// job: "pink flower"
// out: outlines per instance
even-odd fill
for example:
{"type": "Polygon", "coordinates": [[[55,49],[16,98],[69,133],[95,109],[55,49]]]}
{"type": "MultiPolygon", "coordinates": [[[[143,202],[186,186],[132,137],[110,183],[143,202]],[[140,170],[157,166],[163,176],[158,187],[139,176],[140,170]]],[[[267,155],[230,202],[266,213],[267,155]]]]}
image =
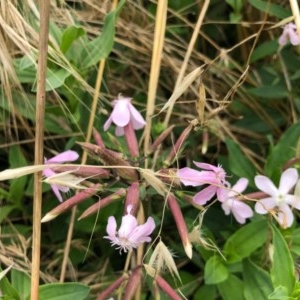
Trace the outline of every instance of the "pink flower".
{"type": "Polygon", "coordinates": [[[255,177],[255,183],[258,188],[259,189],[269,195],[271,197],[264,198],[258,201],[255,205],[255,211],[260,214],[265,214],[271,212],[275,217],[279,224],[284,228],[290,227],[292,225],[294,218],[291,207],[300,210],[300,198],[294,195],[289,194],[290,190],[294,187],[297,182],[298,178],[298,171],[294,168],[289,168],[283,172],[280,179],[279,187],[278,189],[268,177],[259,175],[255,177]]]}
{"type": "Polygon", "coordinates": [[[226,190],[222,196],[222,199],[219,200],[222,202],[222,208],[227,216],[228,216],[231,212],[239,224],[243,224],[245,223],[245,219],[253,216],[253,212],[251,208],[246,204],[242,201],[237,198],[238,194],[243,192],[246,188],[248,184],[248,179],[244,178],[240,178],[235,185],[231,188],[226,190]]]}
{"type": "Polygon", "coordinates": [[[111,216],[108,218],[108,222],[106,230],[108,235],[103,238],[110,239],[112,246],[117,245],[117,249],[120,249],[120,253],[122,250],[126,252],[133,249],[138,247],[140,245],[145,242],[149,242],[152,240],[149,236],[153,231],[155,227],[154,219],[152,217],[148,217],[146,223],[142,225],[138,225],[136,218],[130,214],[133,207],[132,205],[127,205],[127,215],[123,216],[122,219],[121,225],[118,231],[116,231],[117,225],[115,217],[111,216]]]}
{"type": "MultiPolygon", "coordinates": [[[[79,157],[79,156],[77,152],[71,150],[67,150],[67,151],[61,153],[47,160],[45,157],[45,164],[58,164],[66,162],[76,161],[79,157]]],[[[53,184],[51,184],[51,187],[55,195],[56,195],[60,202],[64,201],[63,200],[60,191],[65,193],[69,191],[69,187],[53,184]]],[[[43,171],[43,176],[47,177],[47,178],[57,174],[57,173],[50,168],[45,168],[43,171]]]]}
{"type": "Polygon", "coordinates": [[[224,198],[223,194],[227,190],[223,187],[228,187],[229,183],[225,180],[226,174],[225,170],[220,166],[215,166],[210,164],[195,162],[194,160],[194,164],[198,167],[206,171],[199,171],[186,167],[178,170],[177,175],[182,183],[187,186],[200,186],[206,184],[210,185],[199,192],[193,197],[193,201],[199,205],[204,205],[208,201],[216,194],[219,200],[224,198]]]}
{"type": "Polygon", "coordinates": [[[282,46],[286,45],[289,40],[291,44],[295,46],[300,44],[299,35],[298,37],[297,29],[296,25],[293,23],[289,23],[285,25],[282,33],[278,41],[281,46],[282,46]]]}
{"type": "Polygon", "coordinates": [[[110,126],[112,122],[117,126],[115,132],[116,136],[120,136],[124,135],[124,127],[131,122],[135,131],[144,127],[146,123],[142,116],[135,108],[131,103],[131,98],[125,98],[119,95],[117,100],[114,100],[113,103],[114,108],[110,116],[104,125],[104,130],[107,131],[110,126]]]}

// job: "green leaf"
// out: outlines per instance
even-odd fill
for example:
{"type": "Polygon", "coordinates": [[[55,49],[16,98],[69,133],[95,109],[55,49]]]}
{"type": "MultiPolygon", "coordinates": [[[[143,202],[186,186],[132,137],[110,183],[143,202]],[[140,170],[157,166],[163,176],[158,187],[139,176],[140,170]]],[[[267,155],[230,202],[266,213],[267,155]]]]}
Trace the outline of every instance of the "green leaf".
{"type": "Polygon", "coordinates": [[[251,56],[251,58],[250,60],[252,63],[256,61],[266,57],[274,54],[277,52],[279,45],[277,40],[270,40],[272,41],[267,41],[261,44],[257,47],[256,47],[251,56]]]}
{"type": "Polygon", "coordinates": [[[63,33],[62,38],[60,46],[61,51],[64,53],[68,50],[74,41],[85,34],[84,28],[73,25],[70,25],[63,33]]]}
{"type": "Polygon", "coordinates": [[[243,269],[244,289],[245,287],[244,293],[246,300],[263,300],[268,299],[268,296],[273,292],[273,288],[271,279],[269,274],[264,270],[255,264],[251,261],[246,258],[243,262],[243,269]]]}
{"type": "Polygon", "coordinates": [[[226,278],[228,279],[217,285],[219,291],[222,297],[222,300],[241,300],[245,299],[243,295],[243,284],[241,280],[237,277],[231,274],[226,278]]]}
{"type": "Polygon", "coordinates": [[[15,288],[19,295],[21,300],[24,300],[29,296],[30,292],[30,277],[26,274],[23,272],[13,269],[11,273],[11,281],[14,288],[15,288]]]}
{"type": "Polygon", "coordinates": [[[78,283],[55,283],[51,284],[45,284],[40,286],[39,289],[39,300],[71,300],[69,299],[76,300],[83,300],[88,296],[90,289],[90,288],[82,284],[78,283]]]}
{"type": "Polygon", "coordinates": [[[265,85],[260,87],[254,88],[248,88],[247,91],[253,95],[257,97],[260,97],[270,99],[276,99],[287,98],[288,96],[288,92],[285,86],[281,85],[282,86],[274,85],[265,85]]]}
{"type": "Polygon", "coordinates": [[[278,288],[278,287],[282,286],[286,288],[289,296],[291,295],[294,289],[295,285],[294,263],[288,246],[284,238],[279,230],[275,225],[271,224],[272,233],[273,237],[273,248],[274,246],[272,261],[271,276],[274,288],[278,288]]]}
{"type": "MultiPolygon", "coordinates": [[[[24,176],[13,180],[11,180],[8,199],[10,199],[16,206],[21,207],[21,201],[23,197],[25,188],[27,181],[27,177],[24,176]]],[[[27,164],[27,162],[19,146],[17,144],[16,146],[12,146],[9,150],[9,158],[10,168],[16,168],[24,166],[28,165],[27,164]]]]}
{"type": "Polygon", "coordinates": [[[235,12],[240,12],[243,7],[243,5],[244,1],[242,0],[226,0],[226,1],[232,8],[235,12]]]}
{"type": "MultiPolygon", "coordinates": [[[[6,277],[4,277],[0,279],[0,290],[3,296],[4,295],[6,297],[2,299],[15,300],[20,300],[20,298],[17,292],[6,277]]],[[[0,271],[2,270],[0,267],[0,271]]]]}
{"type": "Polygon", "coordinates": [[[218,256],[213,256],[211,257],[210,257],[205,266],[204,275],[204,279],[206,284],[216,284],[221,282],[227,279],[229,274],[228,268],[227,268],[223,262],[223,259],[218,256]]]}
{"type": "Polygon", "coordinates": [[[110,53],[114,43],[115,32],[115,28],[116,20],[126,0],[121,0],[115,10],[112,11],[105,17],[103,29],[101,35],[96,38],[87,44],[83,50],[82,57],[82,64],[83,68],[87,68],[92,66],[102,59],[106,58],[110,53]]]}
{"type": "Polygon", "coordinates": [[[278,5],[270,2],[270,1],[253,0],[249,0],[249,3],[256,8],[261,11],[277,17],[281,19],[283,19],[288,17],[292,14],[287,10],[281,5],[278,5]]]}
{"type": "Polygon", "coordinates": [[[273,179],[278,179],[281,173],[282,167],[287,161],[295,156],[295,152],[296,146],[299,140],[300,132],[300,122],[293,125],[288,129],[285,132],[281,137],[276,145],[273,147],[271,152],[267,159],[266,166],[265,164],[265,169],[267,176],[273,179]],[[273,177],[276,176],[276,178],[273,177]]]}
{"type": "Polygon", "coordinates": [[[232,235],[228,238],[224,247],[224,252],[228,261],[228,263],[232,263],[240,261],[245,258],[250,256],[254,251],[263,245],[267,238],[267,224],[265,220],[260,220],[258,221],[253,221],[242,227],[238,230],[232,235]]]}
{"type": "Polygon", "coordinates": [[[216,298],[216,290],[215,286],[209,285],[202,285],[195,293],[193,299],[200,299],[211,300],[215,300],[216,298]]]}
{"type": "Polygon", "coordinates": [[[256,174],[256,170],[252,163],[251,162],[245,155],[238,144],[232,140],[228,139],[225,140],[229,155],[229,164],[231,172],[240,177],[246,177],[253,181],[253,179],[256,174]]]}
{"type": "Polygon", "coordinates": [[[289,299],[288,295],[287,288],[283,286],[278,286],[274,291],[268,298],[268,299],[273,300],[287,300],[289,299]]]}
{"type": "MultiPolygon", "coordinates": [[[[65,80],[72,74],[68,71],[68,70],[60,68],[61,69],[53,70],[49,68],[47,69],[46,80],[46,91],[51,91],[64,85],[65,80]]],[[[35,82],[32,88],[32,91],[36,92],[37,87],[35,82]]]]}

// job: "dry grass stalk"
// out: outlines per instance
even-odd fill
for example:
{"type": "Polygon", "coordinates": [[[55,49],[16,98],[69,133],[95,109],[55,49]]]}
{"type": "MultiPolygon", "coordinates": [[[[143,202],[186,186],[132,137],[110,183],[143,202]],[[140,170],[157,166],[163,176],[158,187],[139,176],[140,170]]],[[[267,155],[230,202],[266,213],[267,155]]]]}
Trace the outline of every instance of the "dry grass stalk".
{"type": "MultiPolygon", "coordinates": [[[[165,30],[166,26],[167,8],[167,0],[163,0],[158,2],[157,10],[156,15],[155,30],[153,40],[153,49],[151,63],[151,69],[149,81],[148,94],[147,103],[146,120],[146,124],[144,134],[144,153],[147,153],[150,145],[150,141],[152,121],[152,117],[155,110],[155,106],[156,94],[159,78],[161,62],[163,50],[165,30]]],[[[147,159],[146,161],[146,169],[147,167],[147,159]]]]}
{"type": "MultiPolygon", "coordinates": [[[[44,144],[44,130],[45,108],[46,71],[47,67],[48,39],[49,27],[50,1],[46,0],[40,1],[41,22],[40,23],[39,46],[38,69],[37,91],[36,98],[36,125],[35,130],[36,134],[35,145],[35,159],[34,163],[37,165],[43,164],[44,159],[43,154],[44,144]]],[[[40,276],[39,274],[40,268],[41,233],[41,220],[42,198],[42,172],[34,173],[34,191],[33,222],[32,254],[31,288],[31,300],[38,300],[39,296],[39,291],[38,293],[40,276]]]]}

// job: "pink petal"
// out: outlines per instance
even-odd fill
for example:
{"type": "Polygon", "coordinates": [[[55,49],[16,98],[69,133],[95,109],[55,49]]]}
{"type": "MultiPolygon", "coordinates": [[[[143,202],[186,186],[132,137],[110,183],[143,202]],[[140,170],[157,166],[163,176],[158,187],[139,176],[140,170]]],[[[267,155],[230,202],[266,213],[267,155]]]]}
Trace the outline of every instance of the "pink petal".
{"type": "Polygon", "coordinates": [[[240,224],[244,224],[246,218],[250,218],[253,216],[253,212],[251,208],[246,204],[241,201],[237,200],[233,203],[233,206],[232,211],[235,218],[240,224]]]}
{"type": "Polygon", "coordinates": [[[285,195],[286,194],[294,187],[297,182],[298,178],[298,173],[296,169],[294,168],[289,168],[283,172],[280,179],[279,190],[280,193],[285,195]]]}
{"type": "Polygon", "coordinates": [[[289,36],[291,44],[295,46],[300,44],[299,36],[298,35],[296,31],[290,31],[289,34],[289,36]]]}
{"type": "Polygon", "coordinates": [[[127,239],[137,226],[138,225],[137,220],[135,217],[129,214],[128,214],[124,216],[123,215],[121,225],[119,231],[118,229],[118,234],[119,238],[125,238],[127,239]]]}
{"type": "Polygon", "coordinates": [[[217,197],[220,202],[226,201],[226,199],[230,198],[229,194],[229,190],[226,188],[219,188],[218,186],[217,191],[217,197]]]}
{"type": "Polygon", "coordinates": [[[73,161],[77,160],[79,158],[79,154],[75,151],[69,150],[66,151],[61,153],[47,160],[46,159],[46,163],[61,163],[73,161]]]}
{"type": "Polygon", "coordinates": [[[130,242],[135,243],[151,242],[151,238],[148,236],[152,233],[155,228],[155,223],[153,218],[152,217],[148,217],[147,222],[144,224],[137,226],[134,230],[130,235],[129,238],[130,242]]]}
{"type": "Polygon", "coordinates": [[[282,46],[286,45],[288,41],[288,37],[285,31],[283,31],[283,32],[279,38],[278,41],[278,43],[282,46]]]}
{"type": "Polygon", "coordinates": [[[217,191],[217,187],[211,185],[205,188],[199,192],[193,197],[193,201],[199,205],[204,205],[215,195],[217,191]]]}
{"type": "Polygon", "coordinates": [[[135,130],[137,130],[143,128],[145,126],[146,122],[138,110],[129,102],[128,107],[130,111],[131,115],[131,121],[135,130]]]}
{"type": "Polygon", "coordinates": [[[193,169],[191,168],[186,167],[182,168],[177,171],[177,175],[182,183],[185,185],[190,186],[198,186],[203,184],[205,183],[201,183],[195,178],[198,178],[201,172],[193,169]]]}
{"type": "Polygon", "coordinates": [[[184,185],[195,186],[200,186],[204,184],[218,184],[215,173],[214,173],[210,171],[199,171],[186,167],[181,169],[180,168],[177,172],[177,176],[181,179],[180,180],[184,185]]]}
{"type": "Polygon", "coordinates": [[[62,196],[61,196],[59,187],[56,185],[52,184],[51,187],[52,190],[60,202],[64,201],[63,200],[62,196]]]}
{"type": "Polygon", "coordinates": [[[267,194],[272,196],[275,197],[278,195],[278,191],[274,184],[268,177],[260,175],[256,175],[254,179],[255,183],[258,188],[259,189],[267,194]]]}
{"type": "Polygon", "coordinates": [[[278,221],[280,225],[284,228],[288,228],[289,227],[293,224],[294,218],[294,216],[291,209],[288,205],[284,204],[282,205],[280,205],[278,215],[278,221]]]}
{"type": "Polygon", "coordinates": [[[236,195],[238,193],[242,193],[247,187],[249,180],[245,178],[240,178],[236,183],[231,189],[229,193],[231,196],[231,194],[236,195]]]}
{"type": "Polygon", "coordinates": [[[123,99],[113,101],[115,102],[114,108],[111,115],[113,121],[115,125],[122,127],[124,127],[128,124],[130,120],[129,101],[127,98],[121,98],[123,99]]]}
{"type": "Polygon", "coordinates": [[[51,168],[45,168],[43,171],[43,176],[47,177],[47,178],[52,176],[56,174],[51,168]]]}
{"type": "Polygon", "coordinates": [[[107,131],[110,126],[112,122],[112,117],[111,114],[105,123],[103,127],[104,131],[107,131]]]}
{"type": "Polygon", "coordinates": [[[210,170],[214,172],[218,172],[220,169],[220,167],[217,167],[213,165],[207,163],[203,163],[194,161],[192,162],[198,167],[205,170],[210,170]]]}
{"type": "Polygon", "coordinates": [[[112,237],[115,237],[116,235],[117,224],[116,221],[115,217],[111,216],[108,219],[108,223],[106,229],[107,234],[112,237]]]}
{"type": "Polygon", "coordinates": [[[124,127],[122,127],[116,126],[115,133],[116,136],[123,136],[124,134],[124,127]]]}
{"type": "Polygon", "coordinates": [[[276,201],[271,197],[267,198],[265,198],[260,200],[256,202],[255,207],[255,211],[260,214],[265,214],[267,213],[277,205],[276,201]]]}

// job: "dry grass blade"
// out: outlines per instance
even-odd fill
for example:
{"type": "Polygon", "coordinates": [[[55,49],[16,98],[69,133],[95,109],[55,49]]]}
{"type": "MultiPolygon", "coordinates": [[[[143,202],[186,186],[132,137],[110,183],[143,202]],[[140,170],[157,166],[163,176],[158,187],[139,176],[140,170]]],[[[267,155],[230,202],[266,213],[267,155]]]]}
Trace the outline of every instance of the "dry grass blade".
{"type": "Polygon", "coordinates": [[[173,106],[175,102],[187,89],[192,83],[194,81],[198,78],[198,77],[203,71],[203,67],[201,66],[194,70],[185,77],[183,79],[178,85],[175,89],[171,96],[163,107],[160,111],[159,113],[163,112],[164,111],[168,108],[173,106]]]}
{"type": "MultiPolygon", "coordinates": [[[[165,31],[166,23],[167,11],[167,7],[168,1],[166,0],[158,1],[155,27],[155,31],[153,41],[153,50],[151,64],[151,70],[149,82],[148,93],[147,105],[146,118],[146,125],[144,133],[145,137],[144,144],[144,153],[147,153],[150,145],[150,140],[152,121],[151,119],[153,115],[155,108],[155,100],[159,77],[163,48],[165,31]]],[[[147,159],[146,162],[147,165],[147,159]]]]}
{"type": "Polygon", "coordinates": [[[169,249],[168,249],[162,241],[160,241],[157,245],[155,249],[152,254],[148,264],[144,264],[146,271],[151,277],[155,277],[156,274],[160,274],[166,267],[172,275],[172,276],[176,275],[176,277],[181,281],[180,276],[177,269],[176,264],[169,249]]]}

